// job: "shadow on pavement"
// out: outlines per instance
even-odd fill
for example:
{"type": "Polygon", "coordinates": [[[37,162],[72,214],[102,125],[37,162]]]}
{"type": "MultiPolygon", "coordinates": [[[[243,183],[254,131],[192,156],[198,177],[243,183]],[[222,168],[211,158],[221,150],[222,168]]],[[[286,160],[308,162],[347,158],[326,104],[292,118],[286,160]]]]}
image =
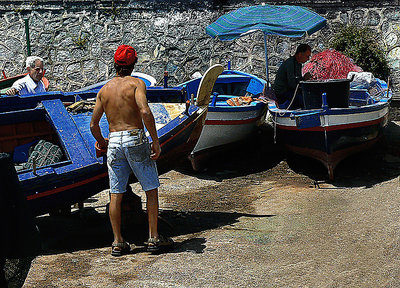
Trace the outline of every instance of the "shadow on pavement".
{"type": "Polygon", "coordinates": [[[288,166],[297,173],[303,174],[317,182],[328,182],[338,187],[371,187],[376,184],[396,178],[400,175],[400,158],[398,153],[393,148],[391,143],[385,138],[379,142],[374,147],[370,149],[351,156],[339,163],[334,172],[335,179],[331,182],[328,178],[327,170],[322,163],[316,160],[292,154],[288,154],[287,159],[288,166]]]}
{"type": "Polygon", "coordinates": [[[176,170],[183,174],[209,180],[219,181],[245,176],[256,173],[269,171],[269,175],[278,176],[284,172],[277,167],[280,162],[286,162],[287,166],[297,174],[306,176],[315,182],[328,182],[338,187],[369,187],[381,182],[400,176],[400,126],[390,121],[382,139],[371,149],[351,156],[340,162],[334,171],[335,178],[332,182],[328,178],[327,168],[317,160],[287,152],[278,145],[273,143],[274,135],[273,129],[268,126],[262,126],[254,136],[246,140],[227,147],[215,154],[205,162],[204,169],[197,172],[193,171],[188,160],[176,170]]]}
{"type": "Polygon", "coordinates": [[[273,168],[284,159],[284,153],[278,146],[274,144],[273,131],[269,126],[261,126],[252,136],[245,140],[225,146],[213,151],[206,161],[205,160],[200,171],[194,172],[188,160],[184,161],[176,170],[183,174],[193,176],[202,179],[221,181],[225,179],[229,179],[265,171],[273,168]]]}
{"type": "MultiPolygon", "coordinates": [[[[42,242],[43,254],[56,254],[91,249],[110,247],[113,240],[111,228],[107,213],[99,213],[93,208],[84,208],[81,212],[77,211],[68,216],[44,216],[37,218],[37,224],[40,231],[42,242]]],[[[240,217],[244,216],[249,217],[271,217],[274,215],[255,215],[243,213],[217,212],[200,212],[188,211],[182,212],[169,210],[165,211],[161,210],[159,220],[159,232],[164,235],[172,237],[199,233],[211,229],[236,223],[240,217]]],[[[140,211],[133,211],[134,215],[127,220],[123,221],[123,233],[126,240],[140,247],[147,239],[148,232],[147,227],[147,222],[145,213],[140,211]]],[[[187,251],[196,251],[196,253],[202,253],[205,240],[202,238],[198,238],[194,235],[189,239],[176,243],[175,248],[172,252],[177,253],[187,251]]]]}
{"type": "Polygon", "coordinates": [[[393,122],[389,122],[382,138],[372,149],[352,155],[340,162],[334,171],[335,180],[329,181],[327,169],[317,160],[287,152],[273,141],[274,137],[273,128],[267,125],[261,126],[255,135],[247,140],[229,146],[215,154],[205,163],[204,169],[198,172],[193,171],[188,161],[176,170],[184,174],[203,179],[218,181],[244,176],[256,173],[270,171],[269,175],[282,174],[283,170],[276,169],[279,163],[286,162],[288,167],[296,173],[307,177],[316,182],[328,182],[338,187],[370,187],[378,183],[392,179],[400,175],[400,124],[393,122]]]}

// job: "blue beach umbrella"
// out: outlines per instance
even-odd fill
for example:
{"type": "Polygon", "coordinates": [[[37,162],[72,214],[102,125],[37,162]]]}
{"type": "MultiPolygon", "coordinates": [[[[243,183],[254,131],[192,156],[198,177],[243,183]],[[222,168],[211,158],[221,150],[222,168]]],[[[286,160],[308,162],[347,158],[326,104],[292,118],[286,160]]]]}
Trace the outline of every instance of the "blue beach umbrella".
{"type": "Polygon", "coordinates": [[[266,65],[266,73],[267,81],[269,82],[268,70],[267,35],[274,35],[290,37],[301,37],[305,35],[310,35],[324,27],[327,21],[326,19],[314,12],[304,7],[284,5],[283,6],[275,5],[260,5],[256,6],[244,7],[228,13],[222,16],[210,25],[206,27],[206,33],[212,37],[217,38],[223,41],[233,40],[245,35],[258,31],[263,32],[264,36],[265,55],[266,65]]]}

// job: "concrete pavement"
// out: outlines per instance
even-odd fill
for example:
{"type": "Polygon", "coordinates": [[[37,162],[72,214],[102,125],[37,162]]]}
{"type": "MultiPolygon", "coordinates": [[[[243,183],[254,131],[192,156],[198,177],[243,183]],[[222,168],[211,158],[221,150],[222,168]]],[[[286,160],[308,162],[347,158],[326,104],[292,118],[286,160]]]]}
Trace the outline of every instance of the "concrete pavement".
{"type": "MultiPolygon", "coordinates": [[[[36,258],[33,262],[24,287],[400,287],[400,195],[399,190],[400,160],[396,151],[398,137],[393,137],[375,150],[353,157],[339,165],[336,172],[337,178],[332,184],[322,181],[327,175],[320,164],[303,158],[292,160],[280,151],[266,145],[269,139],[259,139],[262,149],[250,149],[248,153],[238,152],[236,156],[219,159],[210,169],[199,174],[193,174],[184,169],[172,171],[161,176],[160,202],[161,212],[160,229],[164,234],[171,235],[176,242],[175,248],[170,252],[157,255],[146,253],[142,244],[146,237],[145,224],[138,221],[127,226],[125,231],[128,239],[138,246],[130,254],[117,258],[110,256],[111,232],[105,210],[107,190],[88,200],[82,213],[74,212],[71,216],[57,218],[45,216],[38,219],[44,242],[45,254],[36,258]]],[[[398,123],[393,123],[392,132],[399,128],[398,123]]],[[[139,185],[133,184],[133,191],[139,191],[139,185]]],[[[138,192],[144,201],[144,193],[138,192]]]]}

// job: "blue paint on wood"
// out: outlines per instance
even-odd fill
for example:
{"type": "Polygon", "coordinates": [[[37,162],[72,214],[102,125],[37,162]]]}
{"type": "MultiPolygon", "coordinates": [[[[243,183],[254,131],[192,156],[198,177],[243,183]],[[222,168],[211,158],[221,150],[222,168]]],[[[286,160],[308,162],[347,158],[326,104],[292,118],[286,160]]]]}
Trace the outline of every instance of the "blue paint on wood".
{"type": "MultiPolygon", "coordinates": [[[[62,100],[50,100],[42,101],[42,103],[47,112],[52,124],[58,133],[60,140],[65,150],[68,154],[70,159],[74,162],[74,167],[70,167],[70,169],[74,169],[78,166],[81,167],[97,162],[89,151],[81,134],[78,128],[61,101],[62,100]]],[[[69,169],[63,167],[62,169],[69,169]]]]}
{"type": "Polygon", "coordinates": [[[168,112],[162,103],[149,103],[149,106],[152,112],[155,119],[155,122],[158,124],[165,124],[172,120],[168,112]]]}
{"type": "Polygon", "coordinates": [[[294,116],[296,123],[296,127],[300,129],[303,129],[317,127],[321,126],[321,122],[320,117],[321,113],[319,112],[312,112],[310,113],[306,113],[294,116]]]}

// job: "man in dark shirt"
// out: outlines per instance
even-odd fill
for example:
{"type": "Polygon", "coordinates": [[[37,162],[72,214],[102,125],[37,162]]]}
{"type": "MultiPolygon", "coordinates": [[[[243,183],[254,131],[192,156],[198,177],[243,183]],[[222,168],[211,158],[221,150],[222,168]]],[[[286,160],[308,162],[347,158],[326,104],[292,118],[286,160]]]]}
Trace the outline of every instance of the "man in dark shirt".
{"type": "MultiPolygon", "coordinates": [[[[296,91],[296,87],[300,80],[308,80],[311,78],[311,74],[308,72],[302,77],[302,64],[308,61],[311,55],[311,47],[307,44],[300,44],[297,48],[295,55],[291,57],[283,62],[278,70],[273,87],[274,92],[277,99],[278,105],[282,107],[287,107],[291,101],[296,91]]],[[[302,105],[301,89],[299,88],[297,91],[296,96],[291,107],[296,108],[301,107],[302,105]]]]}

